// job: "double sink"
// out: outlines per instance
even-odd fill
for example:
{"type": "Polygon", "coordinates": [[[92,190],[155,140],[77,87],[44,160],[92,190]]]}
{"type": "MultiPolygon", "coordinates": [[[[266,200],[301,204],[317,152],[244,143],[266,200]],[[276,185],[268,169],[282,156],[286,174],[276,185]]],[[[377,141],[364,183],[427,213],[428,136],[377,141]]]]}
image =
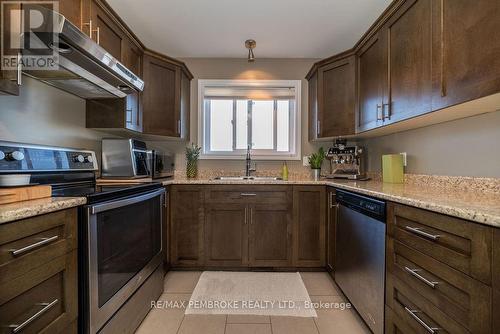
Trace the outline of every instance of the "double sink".
{"type": "Polygon", "coordinates": [[[273,181],[282,180],[282,178],[280,177],[267,177],[247,176],[221,176],[219,177],[215,177],[214,180],[238,181],[245,181],[243,180],[252,181],[273,181]]]}

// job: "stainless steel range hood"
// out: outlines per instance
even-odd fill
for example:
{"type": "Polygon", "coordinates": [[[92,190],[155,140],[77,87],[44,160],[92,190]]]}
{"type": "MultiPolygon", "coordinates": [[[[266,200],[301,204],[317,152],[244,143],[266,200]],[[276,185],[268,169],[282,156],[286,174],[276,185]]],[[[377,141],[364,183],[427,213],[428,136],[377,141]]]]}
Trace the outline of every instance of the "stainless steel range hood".
{"type": "MultiPolygon", "coordinates": [[[[112,98],[123,98],[129,94],[144,90],[144,82],[90,38],[69,21],[62,15],[49,9],[35,5],[31,7],[42,12],[45,19],[43,25],[36,29],[24,34],[25,44],[27,38],[31,44],[52,49],[57,55],[58,70],[32,69],[23,66],[23,73],[36,79],[85,99],[112,98]]],[[[37,56],[37,49],[24,49],[23,56],[37,56]]]]}

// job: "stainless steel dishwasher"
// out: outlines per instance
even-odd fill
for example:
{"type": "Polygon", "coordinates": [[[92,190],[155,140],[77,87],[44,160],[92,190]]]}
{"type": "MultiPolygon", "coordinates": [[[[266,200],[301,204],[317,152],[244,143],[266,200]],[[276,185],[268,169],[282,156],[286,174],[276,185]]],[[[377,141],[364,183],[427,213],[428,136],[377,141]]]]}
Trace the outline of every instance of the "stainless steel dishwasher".
{"type": "Polygon", "coordinates": [[[338,206],[338,215],[336,237],[335,281],[364,320],[373,333],[378,334],[384,333],[384,307],[385,285],[385,238],[386,233],[385,214],[385,202],[337,189],[336,195],[338,206]]]}

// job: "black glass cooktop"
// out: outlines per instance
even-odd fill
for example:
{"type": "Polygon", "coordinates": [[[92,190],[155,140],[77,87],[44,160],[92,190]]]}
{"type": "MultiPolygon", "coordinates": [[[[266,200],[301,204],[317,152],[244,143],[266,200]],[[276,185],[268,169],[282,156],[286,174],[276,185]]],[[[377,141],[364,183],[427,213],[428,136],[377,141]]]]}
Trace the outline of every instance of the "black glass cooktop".
{"type": "Polygon", "coordinates": [[[139,193],[160,188],[162,183],[129,184],[105,185],[98,185],[94,183],[87,183],[83,184],[58,186],[53,186],[52,195],[56,197],[87,197],[87,204],[111,200],[116,198],[125,197],[139,193]]]}

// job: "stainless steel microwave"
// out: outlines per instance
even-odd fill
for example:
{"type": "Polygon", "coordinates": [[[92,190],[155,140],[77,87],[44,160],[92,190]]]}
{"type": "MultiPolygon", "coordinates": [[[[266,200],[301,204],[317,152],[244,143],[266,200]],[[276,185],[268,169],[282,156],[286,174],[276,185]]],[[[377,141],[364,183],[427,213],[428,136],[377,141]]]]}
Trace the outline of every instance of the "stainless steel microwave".
{"type": "Polygon", "coordinates": [[[102,177],[113,178],[141,178],[150,177],[151,175],[149,168],[148,155],[147,147],[145,142],[135,139],[102,139],[102,177]]]}

